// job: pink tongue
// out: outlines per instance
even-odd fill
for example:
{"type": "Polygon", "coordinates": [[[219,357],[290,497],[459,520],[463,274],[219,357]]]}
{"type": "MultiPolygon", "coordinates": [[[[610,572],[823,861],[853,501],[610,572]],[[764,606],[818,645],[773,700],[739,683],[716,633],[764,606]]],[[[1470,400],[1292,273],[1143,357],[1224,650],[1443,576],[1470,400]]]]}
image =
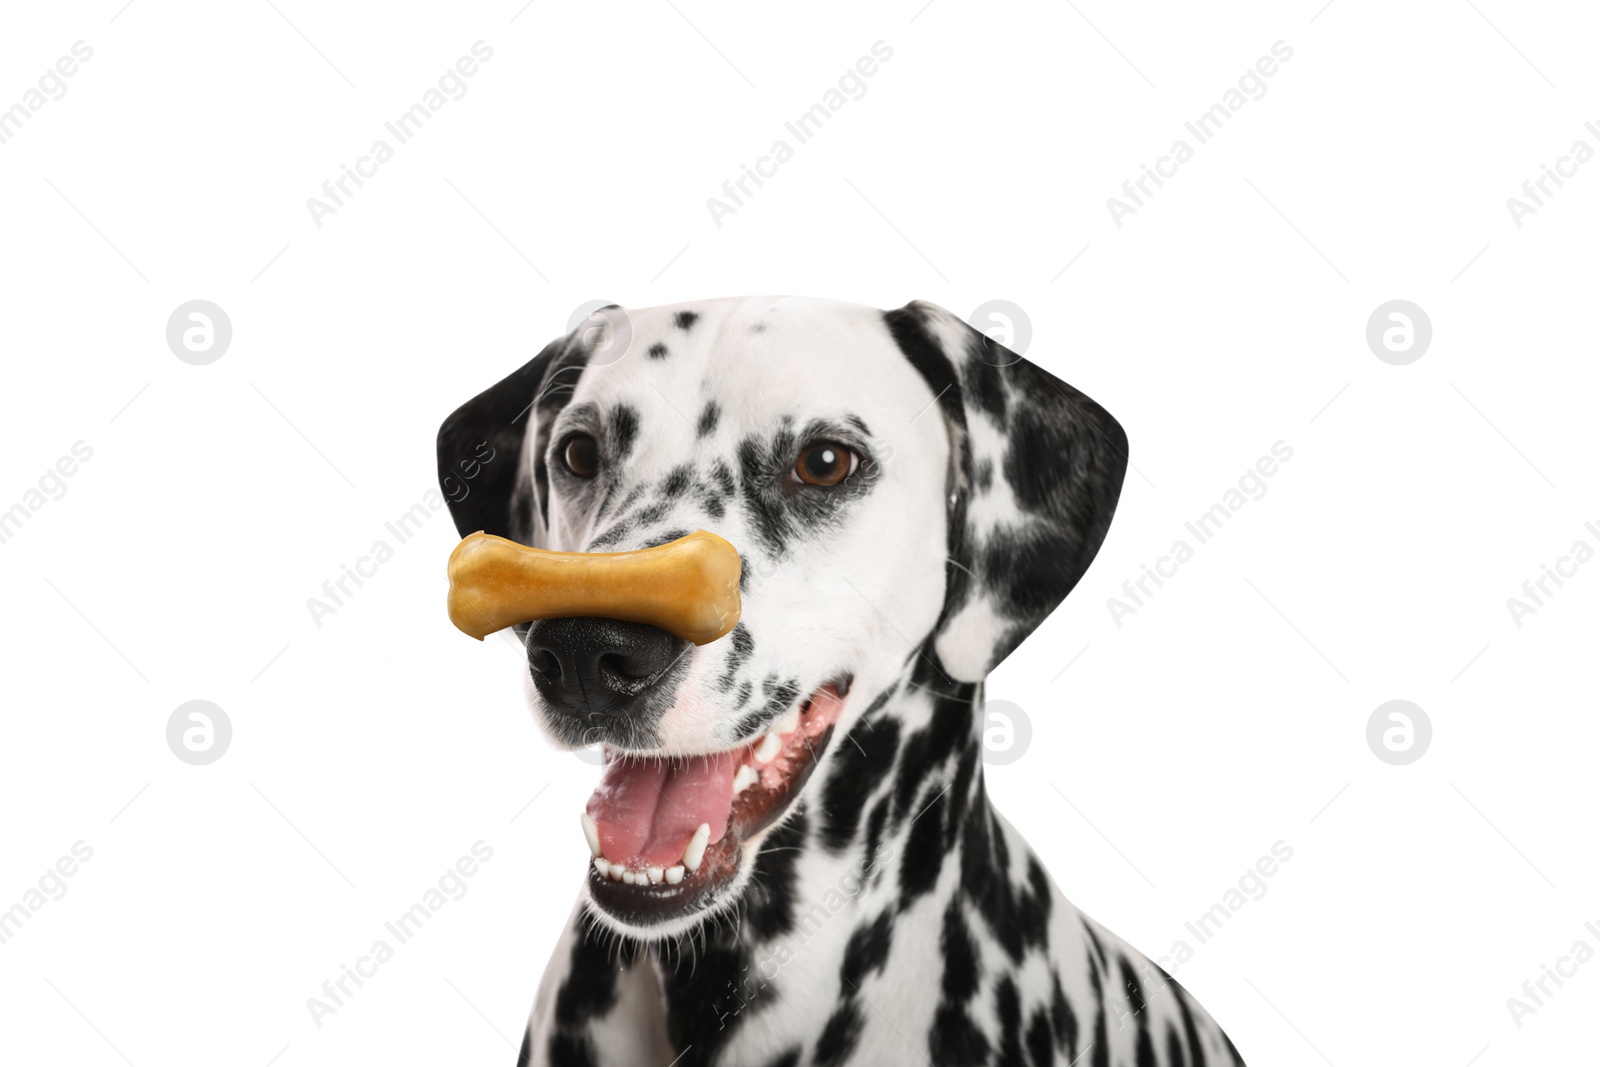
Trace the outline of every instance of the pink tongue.
{"type": "Polygon", "coordinates": [[[711,843],[724,835],[730,815],[735,764],[734,753],[726,752],[714,755],[692,757],[681,763],[655,758],[621,758],[607,764],[600,783],[585,807],[597,825],[603,855],[611,862],[667,867],[678,863],[690,838],[701,824],[709,824],[711,843]]]}

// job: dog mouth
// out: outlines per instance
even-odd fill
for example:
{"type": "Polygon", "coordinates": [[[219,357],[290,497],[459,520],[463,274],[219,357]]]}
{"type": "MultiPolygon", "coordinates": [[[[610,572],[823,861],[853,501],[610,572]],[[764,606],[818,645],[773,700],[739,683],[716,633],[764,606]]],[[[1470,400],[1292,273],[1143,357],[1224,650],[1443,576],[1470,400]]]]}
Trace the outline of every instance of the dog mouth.
{"type": "Polygon", "coordinates": [[[592,901],[619,922],[643,928],[690,916],[714,903],[738,876],[742,844],[777,822],[801,790],[827,746],[849,688],[849,681],[828,682],[774,720],[761,738],[732,749],[694,756],[654,756],[608,750],[601,781],[588,801],[580,822],[592,856],[588,884],[592,901]]]}

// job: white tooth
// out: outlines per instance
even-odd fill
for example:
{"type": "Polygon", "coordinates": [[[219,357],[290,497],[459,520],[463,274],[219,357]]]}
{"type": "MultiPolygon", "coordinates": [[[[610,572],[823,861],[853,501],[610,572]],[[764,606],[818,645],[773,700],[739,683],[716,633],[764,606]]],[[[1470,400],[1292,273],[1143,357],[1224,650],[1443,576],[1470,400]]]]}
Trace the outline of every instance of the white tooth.
{"type": "Polygon", "coordinates": [[[633,885],[637,883],[638,876],[633,871],[625,871],[623,875],[623,880],[625,884],[633,885]]]}
{"type": "Polygon", "coordinates": [[[697,829],[685,849],[682,859],[684,867],[691,872],[699,870],[709,839],[709,824],[702,823],[697,829]]]}
{"type": "Polygon", "coordinates": [[[738,794],[759,782],[759,774],[754,767],[748,764],[741,764],[733,781],[733,794],[738,794]]]}
{"type": "Polygon", "coordinates": [[[681,882],[685,873],[685,868],[680,865],[675,865],[665,869],[664,876],[666,883],[671,884],[677,884],[681,882]]]}
{"type": "Polygon", "coordinates": [[[609,877],[611,868],[610,864],[605,858],[597,856],[594,860],[594,866],[598,873],[603,877],[609,877]]]}
{"type": "Polygon", "coordinates": [[[602,857],[602,850],[599,840],[597,826],[593,819],[587,812],[583,812],[581,818],[581,824],[584,835],[594,857],[602,857]]]}
{"type": "Polygon", "coordinates": [[[793,707],[775,722],[774,729],[778,733],[786,735],[792,733],[798,728],[800,720],[800,711],[798,707],[793,707]]]}
{"type": "Polygon", "coordinates": [[[650,884],[655,885],[661,884],[664,875],[663,868],[655,866],[651,866],[647,868],[646,873],[650,884]]]}
{"type": "Polygon", "coordinates": [[[754,751],[754,756],[758,763],[765,764],[770,763],[781,750],[783,742],[779,734],[774,730],[765,735],[754,751]]]}
{"type": "Polygon", "coordinates": [[[614,881],[622,881],[625,869],[621,863],[613,863],[610,868],[609,873],[609,877],[614,881]]]}

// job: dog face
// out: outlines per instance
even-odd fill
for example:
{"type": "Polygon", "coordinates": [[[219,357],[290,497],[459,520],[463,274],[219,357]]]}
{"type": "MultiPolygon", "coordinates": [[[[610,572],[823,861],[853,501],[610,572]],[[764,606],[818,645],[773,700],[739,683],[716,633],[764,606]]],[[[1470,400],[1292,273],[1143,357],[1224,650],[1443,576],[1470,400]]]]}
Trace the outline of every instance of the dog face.
{"type": "Polygon", "coordinates": [[[1097,405],[939,309],[918,303],[888,314],[848,303],[752,297],[638,311],[604,310],[605,323],[558,340],[526,366],[455,412],[439,432],[440,474],[462,534],[480,529],[539,547],[576,553],[653,548],[700,528],[718,534],[740,551],[742,617],[730,635],[699,647],[643,624],[601,619],[553,619],[518,627],[530,652],[526,688],[536,717],[558,745],[604,745],[607,768],[582,820],[596,862],[588,886],[599,915],[631,934],[653,936],[679,931],[739,892],[761,837],[788,811],[841,732],[918,657],[945,678],[976,682],[1047,615],[1083,573],[1104,535],[1121,482],[1127,446],[1120,429],[1097,405]],[[480,474],[465,497],[450,491],[468,457],[480,474]]]}

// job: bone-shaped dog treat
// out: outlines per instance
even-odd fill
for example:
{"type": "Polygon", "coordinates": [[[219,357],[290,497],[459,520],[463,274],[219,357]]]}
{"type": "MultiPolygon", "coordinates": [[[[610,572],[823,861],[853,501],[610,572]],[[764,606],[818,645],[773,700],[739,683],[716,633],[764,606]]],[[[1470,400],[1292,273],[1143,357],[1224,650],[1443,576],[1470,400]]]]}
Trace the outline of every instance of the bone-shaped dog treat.
{"type": "Polygon", "coordinates": [[[448,563],[448,613],[456,627],[479,640],[506,626],[535,620],[573,616],[610,618],[653,625],[700,646],[730,633],[739,619],[741,559],[731,543],[703,529],[658,547],[618,553],[572,553],[538,549],[479,531],[468,536],[453,550],[448,563]]]}

